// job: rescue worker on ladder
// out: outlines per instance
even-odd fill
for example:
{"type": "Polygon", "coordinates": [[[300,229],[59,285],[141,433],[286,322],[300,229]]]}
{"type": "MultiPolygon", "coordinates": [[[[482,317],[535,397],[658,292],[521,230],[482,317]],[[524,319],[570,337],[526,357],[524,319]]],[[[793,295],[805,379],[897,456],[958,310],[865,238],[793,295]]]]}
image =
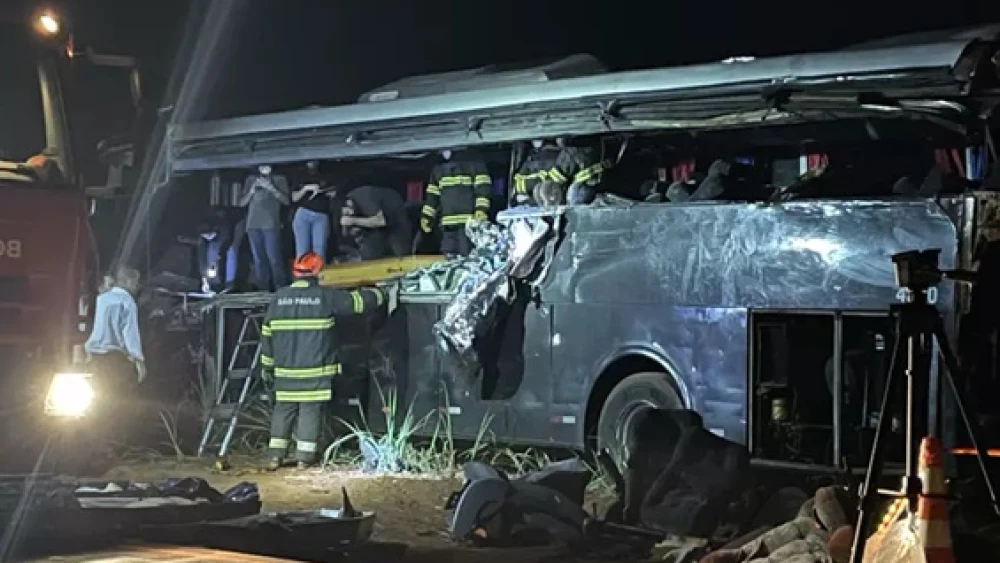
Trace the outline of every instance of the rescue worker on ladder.
{"type": "Polygon", "coordinates": [[[324,260],[311,251],[296,260],[292,269],[297,280],[276,292],[267,310],[261,331],[261,350],[260,361],[264,377],[274,381],[275,401],[271,422],[268,470],[277,470],[282,466],[288,447],[293,422],[296,418],[296,458],[299,468],[306,468],[315,461],[321,427],[322,408],[332,397],[332,379],[342,372],[338,357],[339,342],[336,327],[338,318],[348,315],[362,315],[384,310],[392,311],[395,307],[396,288],[388,292],[377,288],[366,288],[350,291],[319,286],[318,277],[324,265],[324,260]]]}
{"type": "Polygon", "coordinates": [[[472,153],[458,154],[453,159],[451,150],[446,150],[441,153],[445,161],[434,167],[425,194],[420,220],[420,233],[414,244],[414,250],[419,245],[422,237],[431,233],[438,225],[441,229],[440,251],[447,255],[467,255],[471,250],[471,245],[465,231],[466,224],[472,219],[488,220],[492,181],[484,161],[472,153]]]}

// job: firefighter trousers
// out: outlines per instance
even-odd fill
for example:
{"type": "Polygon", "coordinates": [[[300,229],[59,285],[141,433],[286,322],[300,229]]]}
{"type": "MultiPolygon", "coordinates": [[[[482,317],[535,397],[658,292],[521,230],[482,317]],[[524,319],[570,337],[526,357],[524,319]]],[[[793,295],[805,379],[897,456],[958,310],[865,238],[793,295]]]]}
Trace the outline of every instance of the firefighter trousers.
{"type": "Polygon", "coordinates": [[[442,229],[440,250],[442,254],[466,256],[471,252],[471,242],[466,235],[464,225],[456,227],[442,229]]]}
{"type": "Polygon", "coordinates": [[[269,455],[273,458],[284,458],[289,447],[293,424],[295,421],[296,461],[311,463],[316,459],[324,402],[276,402],[271,416],[271,429],[269,445],[269,455]]]}

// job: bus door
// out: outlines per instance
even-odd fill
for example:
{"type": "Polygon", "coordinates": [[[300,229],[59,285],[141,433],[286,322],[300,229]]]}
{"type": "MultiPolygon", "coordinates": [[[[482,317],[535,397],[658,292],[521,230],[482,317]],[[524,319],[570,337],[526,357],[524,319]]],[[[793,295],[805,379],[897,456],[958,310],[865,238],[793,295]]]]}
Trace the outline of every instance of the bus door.
{"type": "Polygon", "coordinates": [[[488,439],[515,438],[526,432],[537,429],[540,422],[548,419],[547,406],[551,398],[549,377],[550,321],[549,308],[533,298],[531,287],[520,286],[512,303],[500,305],[477,339],[475,347],[476,366],[462,361],[438,345],[434,362],[441,375],[439,381],[446,391],[441,394],[441,411],[448,411],[452,431],[456,437],[467,439],[488,439]]]}

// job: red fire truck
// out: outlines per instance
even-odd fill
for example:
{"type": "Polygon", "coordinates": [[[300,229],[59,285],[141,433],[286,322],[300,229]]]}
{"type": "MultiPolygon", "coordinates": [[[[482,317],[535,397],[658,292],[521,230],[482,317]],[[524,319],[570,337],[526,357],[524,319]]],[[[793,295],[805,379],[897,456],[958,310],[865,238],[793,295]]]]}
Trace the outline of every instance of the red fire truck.
{"type": "MultiPolygon", "coordinates": [[[[3,60],[5,83],[14,86],[0,95],[0,307],[0,384],[6,401],[28,401],[42,399],[52,374],[78,371],[99,269],[97,246],[89,220],[93,206],[75,162],[73,146],[83,138],[71,129],[63,81],[76,58],[88,65],[128,67],[133,73],[133,100],[138,100],[138,74],[133,58],[95,55],[92,51],[75,52],[72,39],[55,12],[38,11],[26,18],[0,14],[0,56],[3,60]]],[[[82,405],[73,392],[67,396],[75,406],[82,405]]]]}
{"type": "Polygon", "coordinates": [[[88,329],[85,321],[97,264],[86,199],[74,163],[67,111],[60,80],[66,60],[65,43],[60,21],[50,12],[36,13],[29,28],[37,36],[35,41],[26,41],[23,27],[6,18],[4,26],[5,50],[31,46],[28,51],[2,53],[5,59],[17,60],[10,72],[32,69],[16,77],[24,86],[10,82],[12,98],[3,100],[2,116],[16,124],[0,140],[15,147],[0,147],[7,155],[0,155],[0,293],[0,356],[7,382],[24,377],[48,381],[37,369],[58,370],[72,360],[73,344],[82,344],[88,329]],[[42,136],[21,126],[18,116],[41,117],[42,136]],[[43,147],[24,147],[43,139],[43,147]]]}

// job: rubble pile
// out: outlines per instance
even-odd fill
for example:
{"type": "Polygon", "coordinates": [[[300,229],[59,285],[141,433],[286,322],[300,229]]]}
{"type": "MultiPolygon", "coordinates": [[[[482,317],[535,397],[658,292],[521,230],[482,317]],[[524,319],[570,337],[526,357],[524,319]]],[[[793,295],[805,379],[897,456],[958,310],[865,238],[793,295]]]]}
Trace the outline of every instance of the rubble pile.
{"type": "Polygon", "coordinates": [[[856,502],[845,489],[837,487],[826,487],[817,491],[813,498],[804,503],[795,519],[772,529],[762,529],[741,538],[701,558],[699,563],[845,563],[849,561],[854,532],[853,525],[856,502]]]}

